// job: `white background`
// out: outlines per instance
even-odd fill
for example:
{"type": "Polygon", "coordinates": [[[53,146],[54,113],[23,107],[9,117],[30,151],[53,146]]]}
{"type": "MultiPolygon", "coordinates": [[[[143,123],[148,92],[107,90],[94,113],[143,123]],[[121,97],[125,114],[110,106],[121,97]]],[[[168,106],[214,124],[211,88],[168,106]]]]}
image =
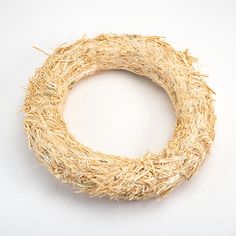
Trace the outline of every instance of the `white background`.
{"type": "MultiPolygon", "coordinates": [[[[0,235],[119,235],[167,235],[236,236],[236,155],[235,151],[236,121],[235,103],[236,99],[235,56],[236,50],[236,2],[232,0],[218,1],[201,0],[195,1],[120,1],[69,1],[54,1],[44,0],[34,1],[0,0],[0,109],[0,235]],[[85,33],[90,37],[109,32],[118,33],[130,33],[166,36],[167,40],[177,48],[183,50],[187,47],[193,55],[199,58],[204,72],[209,74],[208,84],[216,91],[216,111],[217,115],[216,138],[210,153],[201,169],[190,181],[183,184],[162,201],[153,200],[130,202],[118,202],[105,199],[90,198],[85,195],[75,195],[69,186],[60,183],[36,162],[34,154],[28,148],[22,124],[23,114],[17,114],[23,103],[25,93],[23,88],[27,86],[29,78],[33,75],[36,68],[42,65],[47,56],[31,48],[34,44],[49,53],[60,44],[78,39],[85,33]]],[[[175,120],[173,108],[165,92],[146,79],[124,72],[107,72],[81,81],[68,96],[65,112],[65,116],[72,133],[83,143],[95,149],[108,153],[132,156],[142,156],[147,150],[158,152],[165,144],[174,128],[175,120]]]]}

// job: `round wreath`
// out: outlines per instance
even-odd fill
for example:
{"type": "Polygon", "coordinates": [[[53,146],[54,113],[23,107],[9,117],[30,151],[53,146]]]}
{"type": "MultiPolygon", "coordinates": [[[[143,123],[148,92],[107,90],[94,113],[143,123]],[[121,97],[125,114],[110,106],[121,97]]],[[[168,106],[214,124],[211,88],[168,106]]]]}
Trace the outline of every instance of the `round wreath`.
{"type": "Polygon", "coordinates": [[[212,91],[207,85],[202,74],[192,66],[197,60],[186,52],[176,51],[160,37],[156,36],[124,35],[101,35],[93,39],[83,38],[70,45],[62,46],[56,49],[48,58],[43,66],[37,70],[29,84],[24,104],[25,117],[24,124],[30,146],[34,149],[39,161],[45,165],[53,175],[64,182],[70,183],[80,192],[85,192],[93,196],[105,196],[115,199],[124,199],[133,200],[146,199],[165,195],[182,182],[189,179],[203,162],[214,138],[214,128],[215,118],[213,106],[212,91]],[[147,77],[165,89],[173,103],[176,113],[176,126],[171,139],[159,154],[147,152],[143,157],[132,159],[125,157],[106,154],[92,150],[77,141],[69,131],[63,118],[63,106],[69,90],[82,78],[100,71],[110,70],[119,69],[130,71],[136,74],[147,77]]]}

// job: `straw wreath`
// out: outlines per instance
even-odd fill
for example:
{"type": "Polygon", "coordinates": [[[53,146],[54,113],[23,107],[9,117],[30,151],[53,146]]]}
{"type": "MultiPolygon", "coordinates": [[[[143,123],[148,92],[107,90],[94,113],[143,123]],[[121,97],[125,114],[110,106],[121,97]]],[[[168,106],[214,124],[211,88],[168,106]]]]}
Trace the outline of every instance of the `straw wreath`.
{"type": "Polygon", "coordinates": [[[36,153],[39,161],[45,165],[52,174],[64,182],[71,183],[78,192],[85,192],[92,196],[104,196],[114,199],[122,199],[133,200],[146,199],[165,195],[185,180],[189,180],[202,164],[214,138],[214,128],[215,118],[212,99],[213,91],[208,87],[202,74],[193,65],[197,60],[185,51],[178,51],[174,49],[160,37],[156,36],[124,35],[103,34],[93,39],[83,38],[70,45],[65,45],[58,48],[50,55],[43,66],[37,70],[29,84],[24,104],[24,110],[25,114],[24,123],[30,146],[36,153]],[[176,112],[176,126],[171,138],[159,154],[147,152],[143,157],[130,158],[106,154],[92,150],[75,139],[68,129],[63,117],[63,108],[66,97],[71,88],[81,79],[97,72],[115,69],[126,70],[142,76],[148,77],[158,85],[163,87],[170,97],[176,112]]]}

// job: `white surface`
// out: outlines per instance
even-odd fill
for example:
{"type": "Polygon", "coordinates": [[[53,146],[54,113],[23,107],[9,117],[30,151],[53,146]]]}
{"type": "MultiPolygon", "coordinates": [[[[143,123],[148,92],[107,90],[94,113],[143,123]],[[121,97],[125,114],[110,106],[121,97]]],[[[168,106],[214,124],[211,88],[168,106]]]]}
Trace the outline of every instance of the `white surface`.
{"type": "Polygon", "coordinates": [[[151,80],[141,77],[129,72],[116,70],[118,71],[109,71],[81,80],[73,90],[69,94],[66,101],[64,112],[64,117],[70,130],[81,142],[95,150],[101,150],[106,153],[127,156],[131,158],[140,157],[148,151],[155,152],[159,152],[171,137],[172,130],[175,128],[175,116],[174,109],[168,96],[164,90],[154,84],[151,80]]]}
{"type": "MultiPolygon", "coordinates": [[[[1,108],[0,125],[0,188],[0,235],[139,235],[169,235],[236,236],[236,162],[235,155],[236,119],[235,104],[236,96],[235,63],[236,43],[236,1],[149,1],[45,1],[0,1],[0,104],[1,108]],[[210,75],[209,83],[216,92],[217,128],[216,138],[210,154],[199,172],[189,182],[182,185],[162,201],[118,202],[102,199],[90,198],[85,195],[75,195],[69,186],[60,183],[36,162],[34,154],[28,150],[22,124],[23,115],[17,113],[23,103],[24,91],[21,87],[27,87],[28,79],[33,75],[36,68],[42,65],[46,57],[31,47],[35,45],[49,52],[61,43],[76,40],[86,33],[91,37],[104,32],[149,34],[166,36],[168,41],[180,49],[190,48],[191,53],[200,58],[204,71],[210,75]]],[[[83,81],[72,91],[67,100],[65,116],[72,131],[84,144],[105,152],[132,156],[141,155],[148,149],[157,152],[168,139],[174,124],[174,112],[168,98],[163,90],[154,86],[151,82],[125,72],[108,72],[83,81]]]]}

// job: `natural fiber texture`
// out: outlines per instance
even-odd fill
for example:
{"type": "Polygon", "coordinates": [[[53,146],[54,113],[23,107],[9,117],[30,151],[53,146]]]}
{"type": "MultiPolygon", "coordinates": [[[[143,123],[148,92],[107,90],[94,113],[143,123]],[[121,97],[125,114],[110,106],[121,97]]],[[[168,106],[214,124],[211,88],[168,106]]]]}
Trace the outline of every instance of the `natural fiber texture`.
{"type": "Polygon", "coordinates": [[[24,123],[30,145],[35,151],[40,162],[44,164],[52,174],[64,182],[70,183],[80,192],[86,192],[93,196],[105,196],[115,199],[137,200],[163,196],[182,182],[189,179],[202,164],[213,140],[215,118],[213,106],[212,91],[205,82],[204,78],[192,65],[197,61],[185,51],[176,51],[160,37],[154,36],[124,35],[101,35],[93,39],[83,38],[70,45],[62,46],[56,49],[48,58],[45,63],[36,73],[30,81],[24,105],[25,116],[24,123]],[[159,154],[147,153],[142,157],[131,159],[124,157],[109,155],[94,151],[78,142],[68,130],[63,117],[63,107],[67,94],[74,84],[84,77],[100,71],[110,70],[111,69],[120,69],[130,71],[136,74],[147,77],[165,89],[170,97],[176,111],[176,126],[171,139],[159,154]]]}

